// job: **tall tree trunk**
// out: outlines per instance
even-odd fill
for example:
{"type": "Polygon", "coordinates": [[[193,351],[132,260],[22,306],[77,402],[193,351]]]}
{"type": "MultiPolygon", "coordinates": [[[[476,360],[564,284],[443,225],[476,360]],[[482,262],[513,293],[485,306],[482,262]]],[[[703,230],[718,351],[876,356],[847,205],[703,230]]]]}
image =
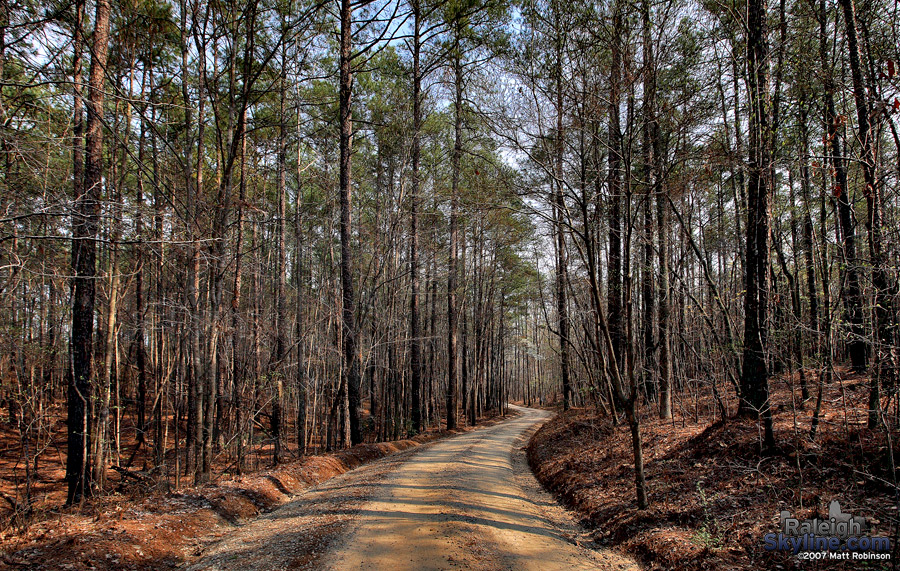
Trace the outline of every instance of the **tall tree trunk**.
{"type": "MultiPolygon", "coordinates": [[[[654,323],[655,293],[653,284],[654,232],[655,223],[652,212],[653,200],[658,191],[656,179],[659,173],[655,167],[656,153],[654,147],[658,138],[658,128],[655,116],[656,78],[651,28],[650,8],[648,0],[642,0],[641,5],[644,90],[642,136],[642,155],[645,195],[642,199],[643,234],[642,301],[643,308],[642,329],[643,347],[645,356],[641,374],[642,382],[648,397],[653,396],[656,386],[654,377],[657,371],[654,323]]],[[[662,401],[660,407],[660,413],[665,405],[662,401]]]]}
{"type": "Polygon", "coordinates": [[[454,108],[454,145],[451,157],[451,191],[449,256],[447,304],[448,320],[448,381],[446,397],[447,421],[447,430],[456,429],[458,406],[458,386],[459,382],[457,286],[458,274],[458,196],[462,150],[462,108],[463,102],[462,65],[459,42],[459,31],[456,30],[456,44],[453,56],[454,87],[455,91],[454,108]]]}
{"type": "Polygon", "coordinates": [[[273,460],[276,465],[282,461],[282,401],[281,401],[288,342],[287,325],[285,276],[287,263],[286,248],[286,221],[287,199],[286,176],[287,159],[286,130],[287,50],[287,23],[282,19],[281,31],[282,35],[282,55],[279,100],[278,171],[277,177],[278,193],[278,219],[276,225],[278,257],[276,272],[276,334],[273,369],[278,383],[277,399],[274,404],[273,418],[279,430],[272,435],[275,442],[273,460]]]}
{"type": "Polygon", "coordinates": [[[740,412],[747,416],[762,415],[765,425],[765,443],[768,448],[774,446],[769,398],[767,359],[768,347],[768,314],[770,267],[770,239],[771,149],[767,25],[766,20],[767,0],[749,0],[748,9],[747,51],[750,104],[749,128],[750,132],[747,235],[745,278],[745,319],[743,364],[740,384],[741,390],[740,412]]]}
{"type": "Polygon", "coordinates": [[[803,202],[802,229],[802,246],[806,271],[806,286],[809,303],[809,327],[813,341],[811,345],[814,356],[818,355],[821,342],[819,335],[821,328],[819,320],[819,302],[816,281],[816,276],[814,258],[813,229],[810,182],[809,155],[809,146],[808,105],[805,87],[801,82],[801,88],[799,110],[799,120],[801,163],[800,161],[801,193],[803,202]]]}
{"type": "Polygon", "coordinates": [[[557,9],[556,28],[557,37],[555,74],[556,94],[556,129],[554,159],[554,185],[555,191],[554,198],[556,217],[556,289],[558,332],[560,347],[560,368],[563,396],[563,410],[567,410],[571,407],[572,392],[569,365],[569,322],[567,296],[568,272],[568,260],[564,228],[566,217],[566,210],[563,183],[564,127],[563,118],[563,41],[557,9]]]}
{"type": "MultiPolygon", "coordinates": [[[[307,438],[308,382],[307,369],[308,363],[304,356],[303,315],[302,258],[301,244],[302,240],[302,163],[300,154],[302,146],[298,145],[297,150],[296,180],[297,186],[295,198],[294,241],[295,256],[293,265],[296,294],[295,336],[296,342],[296,379],[298,396],[297,427],[298,453],[304,456],[307,452],[308,442],[307,438]]],[[[301,121],[301,113],[299,105],[297,111],[297,132],[299,140],[301,121]]]]}
{"type": "MultiPolygon", "coordinates": [[[[470,366],[471,358],[471,353],[469,349],[468,320],[468,305],[464,294],[464,305],[461,312],[462,316],[462,328],[461,335],[462,355],[461,362],[462,372],[463,414],[470,426],[474,426],[477,422],[477,417],[475,403],[475,385],[470,366]]],[[[466,260],[467,244],[466,232],[464,230],[462,238],[461,268],[464,276],[468,275],[468,269],[466,260]]],[[[466,292],[468,282],[466,280],[464,288],[466,292]]]]}
{"type": "Polygon", "coordinates": [[[659,353],[658,357],[660,392],[660,400],[659,417],[665,419],[671,418],[672,412],[672,396],[671,377],[672,363],[670,349],[670,316],[671,294],[669,283],[669,200],[664,194],[665,190],[660,190],[656,200],[657,233],[659,240],[659,244],[658,317],[659,353]]]}
{"type": "MultiPolygon", "coordinates": [[[[437,343],[435,341],[435,335],[437,328],[438,304],[437,286],[438,280],[436,276],[437,272],[437,263],[436,256],[432,255],[428,273],[426,276],[426,284],[431,281],[430,298],[429,343],[429,355],[428,364],[430,392],[433,398],[432,407],[435,418],[435,423],[439,428],[441,414],[440,397],[438,386],[437,376],[435,372],[436,364],[437,343]]],[[[434,243],[434,227],[432,227],[432,238],[431,242],[434,243]]]]}
{"type": "MultiPolygon", "coordinates": [[[[143,214],[144,202],[144,172],[137,173],[136,191],[135,233],[138,241],[133,250],[136,264],[135,287],[135,309],[137,324],[135,335],[135,359],[138,372],[138,427],[142,427],[145,421],[143,404],[146,394],[147,378],[145,316],[144,291],[144,248],[143,244],[144,236],[143,214]]],[[[140,120],[140,129],[138,143],[138,164],[144,164],[145,158],[145,140],[146,126],[143,113],[140,120]]],[[[142,79],[141,98],[144,98],[146,82],[142,79]]],[[[138,435],[139,439],[143,433],[140,429],[138,435]]]]}
{"type": "Polygon", "coordinates": [[[72,371],[68,396],[68,440],[66,474],[68,483],[67,504],[79,501],[84,494],[89,493],[88,484],[92,480],[90,455],[91,445],[91,419],[93,342],[96,262],[96,240],[98,231],[103,180],[103,113],[108,45],[110,6],[108,0],[98,0],[96,6],[95,27],[92,39],[88,113],[86,136],[86,155],[82,193],[77,196],[73,221],[72,266],[73,270],[72,371]]]}
{"type": "MultiPolygon", "coordinates": [[[[88,395],[81,393],[85,386],[89,388],[90,374],[90,352],[86,363],[82,360],[79,365],[81,375],[87,375],[86,380],[80,380],[72,367],[68,367],[67,382],[67,430],[68,434],[67,449],[66,479],[68,483],[67,504],[79,501],[83,494],[85,477],[84,466],[87,459],[82,456],[87,444],[87,413],[88,395]]],[[[84,184],[83,169],[83,99],[82,88],[83,74],[82,67],[84,44],[83,32],[84,0],[76,0],[75,5],[73,71],[73,130],[72,151],[73,173],[73,193],[77,207],[82,205],[84,184]]],[[[82,240],[73,240],[72,264],[77,276],[79,265],[87,260],[81,260],[82,240]]],[[[77,210],[73,218],[73,229],[88,232],[81,212],[77,210]]],[[[84,350],[90,351],[91,339],[78,339],[80,355],[84,358],[84,350]]],[[[16,398],[10,397],[10,423],[15,424],[16,398]]],[[[73,300],[93,304],[93,293],[84,292],[82,296],[73,300]]],[[[88,320],[80,319],[81,327],[87,325],[92,328],[93,318],[91,307],[88,314],[88,320]]],[[[91,282],[82,284],[79,293],[86,287],[93,287],[91,277],[85,276],[82,280],[91,282]]],[[[74,359],[75,339],[73,328],[72,358],[74,359]]],[[[79,331],[81,336],[93,334],[89,332],[79,331]]],[[[88,311],[87,307],[81,307],[81,311],[88,311]]]]}
{"type": "Polygon", "coordinates": [[[352,123],[351,102],[352,94],[351,43],[352,35],[351,0],[341,0],[340,19],[340,62],[339,95],[340,145],[340,210],[341,270],[342,302],[343,354],[342,373],[345,377],[346,394],[349,419],[350,443],[355,444],[361,442],[359,411],[359,365],[357,357],[357,329],[355,317],[355,297],[354,293],[351,224],[351,163],[352,123]]]}
{"type": "MultiPolygon", "coordinates": [[[[241,324],[240,308],[242,299],[243,263],[242,251],[244,236],[244,224],[243,205],[246,199],[246,186],[247,182],[246,163],[246,135],[241,141],[241,155],[239,169],[239,195],[237,211],[235,247],[234,276],[231,307],[231,332],[230,336],[232,367],[231,375],[232,389],[232,409],[235,413],[236,438],[239,460],[243,454],[242,445],[243,404],[241,398],[248,355],[241,355],[242,345],[239,341],[246,337],[241,324]]],[[[273,438],[277,428],[273,417],[273,438]]],[[[258,333],[254,328],[253,335],[257,337],[258,333]]],[[[278,342],[276,338],[276,353],[278,349],[278,342]]]]}
{"type": "Polygon", "coordinates": [[[422,383],[421,366],[421,340],[419,292],[420,287],[418,261],[418,217],[420,182],[420,136],[422,116],[421,103],[421,75],[420,62],[421,40],[421,8],[419,0],[412,0],[413,16],[413,115],[412,154],[412,194],[410,198],[410,261],[411,287],[410,310],[410,345],[411,391],[412,406],[411,417],[413,428],[417,433],[423,431],[421,387],[422,383]]]}
{"type": "MultiPolygon", "coordinates": [[[[657,321],[657,344],[658,352],[655,361],[651,359],[651,366],[656,366],[659,383],[659,416],[663,419],[671,418],[672,408],[670,336],[669,246],[668,240],[669,230],[669,200],[663,187],[662,174],[662,144],[656,108],[656,71],[653,47],[649,2],[646,0],[642,1],[643,39],[645,58],[645,119],[646,138],[645,143],[648,147],[650,163],[649,168],[652,178],[652,191],[655,198],[656,232],[658,243],[658,261],[657,302],[658,306],[657,321]]],[[[652,330],[649,335],[645,335],[645,343],[652,341],[652,330]]],[[[648,246],[652,248],[652,235],[646,238],[648,246]]],[[[646,270],[652,272],[652,262],[648,262],[646,270]]],[[[646,309],[648,318],[652,318],[652,311],[646,309]]],[[[650,196],[647,200],[649,210],[650,196]]]]}
{"type": "MultiPolygon", "coordinates": [[[[735,150],[737,167],[737,172],[732,175],[737,177],[737,193],[734,197],[735,203],[735,226],[737,235],[742,235],[742,216],[747,210],[747,202],[745,178],[746,167],[744,163],[740,89],[740,70],[739,63],[742,59],[740,56],[738,42],[734,41],[733,45],[732,58],[732,79],[734,118],[735,150]]],[[[742,270],[746,271],[746,255],[744,242],[738,239],[738,249],[742,270]]]]}
{"type": "Polygon", "coordinates": [[[864,371],[867,366],[867,350],[864,338],[862,300],[859,269],[856,253],[856,240],[842,137],[843,118],[837,115],[834,97],[836,88],[832,66],[827,55],[828,45],[827,27],[828,13],[825,2],[821,0],[819,9],[820,33],[820,59],[823,67],[824,109],[824,117],[826,133],[826,147],[830,146],[831,160],[835,178],[834,193],[837,202],[838,224],[843,257],[844,278],[846,282],[843,297],[849,323],[848,351],[853,369],[857,371],[864,371]]]}
{"type": "MultiPolygon", "coordinates": [[[[120,214],[117,209],[112,212],[110,223],[113,227],[110,232],[110,243],[108,255],[108,302],[106,310],[105,350],[103,368],[97,403],[96,432],[94,441],[93,466],[94,481],[98,490],[102,493],[106,484],[106,471],[109,430],[109,419],[112,383],[114,378],[118,347],[116,338],[119,279],[119,267],[117,245],[120,238],[119,222],[120,214]]],[[[114,201],[109,201],[117,207],[119,197],[114,201]]],[[[110,180],[115,180],[115,176],[111,176],[110,180]]]]}
{"type": "Polygon", "coordinates": [[[870,113],[862,67],[854,4],[853,0],[840,0],[844,16],[858,126],[858,138],[862,148],[862,164],[868,213],[866,223],[868,234],[869,253],[872,266],[872,282],[875,296],[873,315],[874,337],[873,341],[875,370],[870,376],[870,392],[868,418],[868,428],[876,428],[880,422],[880,382],[883,378],[889,382],[896,369],[896,350],[891,329],[896,326],[892,319],[892,299],[882,242],[882,195],[877,173],[876,134],[870,124],[870,113]]]}
{"type": "Polygon", "coordinates": [[[184,222],[185,237],[190,243],[190,271],[185,274],[184,291],[188,306],[189,320],[186,328],[189,336],[188,364],[185,368],[188,391],[188,424],[187,428],[185,474],[195,472],[201,455],[202,425],[201,323],[200,273],[201,255],[200,244],[198,240],[203,182],[204,103],[205,59],[201,58],[198,81],[198,102],[197,169],[193,167],[192,151],[194,140],[191,135],[193,127],[192,113],[193,105],[190,97],[187,79],[190,71],[188,59],[191,47],[188,36],[188,5],[186,0],[182,0],[180,5],[181,19],[181,35],[182,102],[184,109],[184,124],[183,175],[185,187],[189,190],[186,194],[186,209],[189,217],[184,222]]]}
{"type": "Polygon", "coordinates": [[[611,339],[616,362],[619,367],[623,366],[623,329],[622,252],[622,214],[621,209],[622,195],[622,143],[620,110],[622,59],[621,40],[617,32],[622,29],[622,10],[616,2],[613,16],[614,36],[610,46],[612,62],[610,70],[609,99],[608,111],[609,115],[608,187],[609,193],[608,295],[608,313],[611,339]]]}

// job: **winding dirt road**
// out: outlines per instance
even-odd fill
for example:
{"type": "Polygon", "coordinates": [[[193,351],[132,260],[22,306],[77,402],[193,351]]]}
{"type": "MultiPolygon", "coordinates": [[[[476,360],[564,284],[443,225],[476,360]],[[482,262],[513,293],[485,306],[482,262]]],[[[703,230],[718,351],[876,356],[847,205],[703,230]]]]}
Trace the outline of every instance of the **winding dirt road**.
{"type": "Polygon", "coordinates": [[[378,461],[334,479],[297,497],[295,501],[241,528],[205,550],[204,557],[190,568],[194,570],[315,569],[386,569],[391,571],[455,569],[502,570],[639,569],[629,560],[613,552],[588,550],[577,545],[580,531],[550,497],[542,491],[528,469],[522,449],[531,433],[551,415],[544,411],[515,407],[518,415],[500,424],[449,438],[378,461]]]}

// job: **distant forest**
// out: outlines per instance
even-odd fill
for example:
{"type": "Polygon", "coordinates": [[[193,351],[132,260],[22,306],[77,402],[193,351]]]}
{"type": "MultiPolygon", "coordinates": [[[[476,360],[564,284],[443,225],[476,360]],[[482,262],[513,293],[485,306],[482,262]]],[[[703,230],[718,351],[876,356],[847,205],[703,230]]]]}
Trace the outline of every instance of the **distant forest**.
{"type": "Polygon", "coordinates": [[[553,0],[215,0],[0,0],[0,406],[18,441],[4,452],[17,469],[15,505],[31,503],[30,476],[41,462],[65,462],[69,504],[108,490],[109,467],[136,468],[175,488],[303,455],[467,424],[510,403],[594,407],[631,428],[636,504],[646,508],[640,419],[686,409],[727,422],[736,415],[760,420],[762,450],[776,448],[768,381],[786,374],[797,407],[812,409],[814,438],[824,390],[839,364],[867,374],[868,427],[897,435],[900,208],[900,4],[878,0],[724,0],[600,0],[582,3],[553,0]]]}

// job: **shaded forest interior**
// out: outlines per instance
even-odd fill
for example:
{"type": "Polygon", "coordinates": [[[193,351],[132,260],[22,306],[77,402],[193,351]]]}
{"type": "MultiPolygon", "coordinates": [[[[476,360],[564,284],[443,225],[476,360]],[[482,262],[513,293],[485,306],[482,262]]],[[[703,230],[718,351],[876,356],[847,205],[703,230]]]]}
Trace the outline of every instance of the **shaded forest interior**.
{"type": "MultiPolygon", "coordinates": [[[[648,418],[695,417],[694,423],[758,422],[760,457],[784,452],[787,438],[814,442],[831,419],[837,367],[847,366],[862,379],[866,431],[887,451],[858,461],[898,492],[895,454],[900,433],[898,378],[900,110],[900,6],[878,0],[798,0],[725,2],[433,0],[266,0],[207,2],[196,0],[0,0],[0,402],[0,488],[12,518],[32,513],[44,481],[65,476],[67,505],[107,493],[125,478],[143,477],[159,490],[176,489],[304,456],[469,424],[513,401],[535,406],[586,407],[629,428],[633,508],[650,508],[641,426],[648,418]],[[774,406],[811,417],[807,427],[788,436],[772,422],[774,406]],[[787,382],[787,398],[769,398],[774,380],[787,382]]],[[[862,433],[843,419],[845,438],[862,433]]]]}

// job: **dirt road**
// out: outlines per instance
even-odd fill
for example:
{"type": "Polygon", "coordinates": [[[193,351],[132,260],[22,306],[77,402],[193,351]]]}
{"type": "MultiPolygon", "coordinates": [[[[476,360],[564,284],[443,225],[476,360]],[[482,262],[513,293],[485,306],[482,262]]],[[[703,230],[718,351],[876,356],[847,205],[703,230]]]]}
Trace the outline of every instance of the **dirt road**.
{"type": "Polygon", "coordinates": [[[454,569],[498,570],[639,569],[619,554],[589,550],[578,546],[579,530],[547,494],[541,490],[529,471],[521,449],[531,432],[550,416],[547,412],[517,407],[518,416],[495,426],[463,434],[378,461],[332,480],[299,496],[297,500],[233,533],[205,550],[204,557],[190,568],[195,570],[268,569],[386,569],[392,571],[454,569]]]}

